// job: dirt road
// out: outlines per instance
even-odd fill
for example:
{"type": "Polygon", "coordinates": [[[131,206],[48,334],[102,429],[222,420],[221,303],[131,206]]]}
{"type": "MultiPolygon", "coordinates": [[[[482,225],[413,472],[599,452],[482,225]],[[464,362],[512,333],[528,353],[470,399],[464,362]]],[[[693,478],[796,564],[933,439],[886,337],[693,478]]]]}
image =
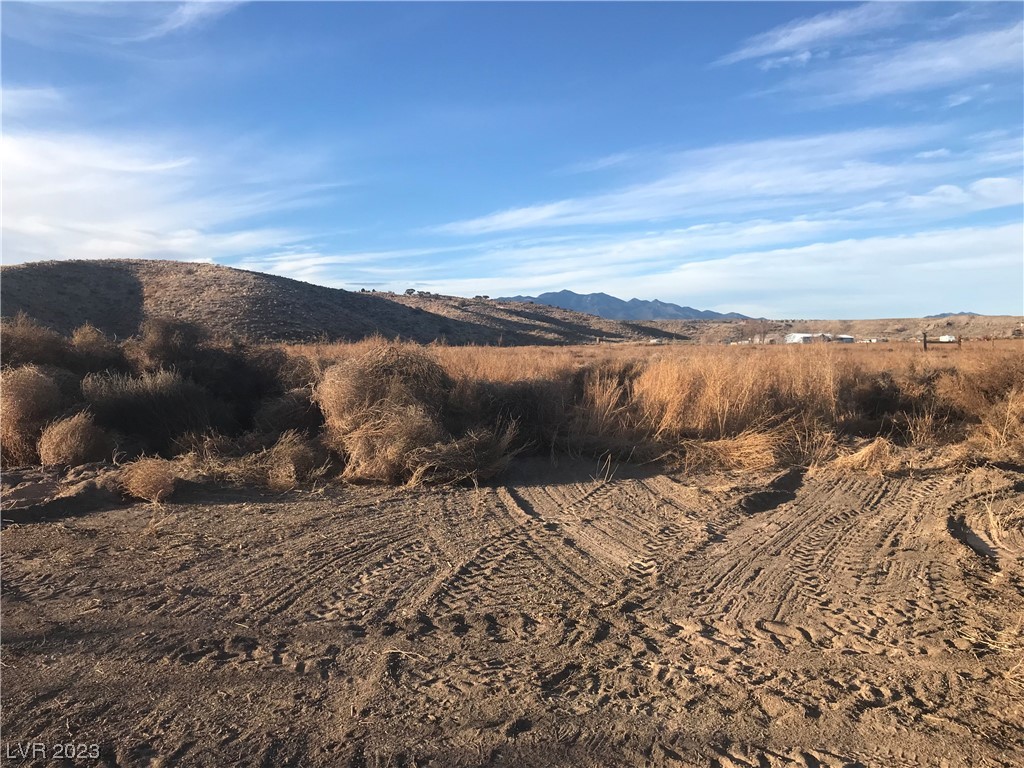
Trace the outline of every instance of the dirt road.
{"type": "Polygon", "coordinates": [[[649,475],[621,468],[607,481],[592,464],[523,463],[498,487],[419,491],[351,488],[276,496],[207,488],[159,509],[143,505],[8,527],[3,532],[3,741],[99,743],[100,765],[297,766],[1024,766],[1024,669],[1021,656],[1024,609],[1024,536],[998,526],[999,515],[1024,499],[1024,473],[991,468],[951,475],[891,478],[831,472],[750,479],[649,475]]]}

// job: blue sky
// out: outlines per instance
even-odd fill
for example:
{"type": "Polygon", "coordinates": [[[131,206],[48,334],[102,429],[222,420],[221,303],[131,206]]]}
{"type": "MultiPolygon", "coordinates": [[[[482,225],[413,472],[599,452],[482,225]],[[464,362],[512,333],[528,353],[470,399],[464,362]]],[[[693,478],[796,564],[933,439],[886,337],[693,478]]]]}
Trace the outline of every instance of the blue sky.
{"type": "Polygon", "coordinates": [[[461,295],[533,294],[566,288],[777,317],[893,317],[959,310],[1024,314],[1022,171],[1024,160],[1024,6],[1019,3],[133,3],[16,3],[2,3],[3,261],[120,257],[211,261],[344,288],[419,289],[461,295]]]}

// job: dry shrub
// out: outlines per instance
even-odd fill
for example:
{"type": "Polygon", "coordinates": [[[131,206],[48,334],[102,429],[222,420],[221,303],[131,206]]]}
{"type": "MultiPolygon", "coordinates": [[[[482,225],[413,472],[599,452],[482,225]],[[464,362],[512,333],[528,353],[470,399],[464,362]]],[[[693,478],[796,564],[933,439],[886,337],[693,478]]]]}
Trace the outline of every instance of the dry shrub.
{"type": "Polygon", "coordinates": [[[0,378],[0,450],[3,466],[16,466],[36,463],[38,459],[37,442],[44,425],[58,415],[61,405],[60,391],[56,383],[37,366],[28,365],[13,369],[4,370],[0,378]]]}
{"type": "Polygon", "coordinates": [[[517,451],[514,447],[516,430],[513,425],[497,432],[487,429],[473,430],[459,439],[438,443],[413,450],[408,458],[408,463],[412,470],[408,483],[412,485],[429,484],[452,484],[469,480],[476,482],[489,479],[498,475],[505,470],[517,451]]]}
{"type": "Polygon", "coordinates": [[[206,335],[198,326],[165,318],[148,318],[143,322],[140,334],[126,343],[125,352],[136,371],[155,371],[178,366],[184,361],[191,360],[206,339],[206,335]]]}
{"type": "Polygon", "coordinates": [[[890,441],[883,437],[879,437],[857,451],[838,457],[832,462],[832,466],[838,469],[864,471],[874,474],[880,474],[898,469],[901,465],[894,446],[890,441]]]}
{"type": "Polygon", "coordinates": [[[218,410],[217,405],[206,390],[172,371],[158,371],[137,377],[113,373],[89,374],[82,381],[82,391],[99,424],[109,429],[140,439],[149,451],[163,451],[171,446],[175,438],[190,432],[201,433],[224,422],[225,418],[218,410]]]}
{"type": "Polygon", "coordinates": [[[432,448],[449,437],[435,414],[420,404],[403,405],[385,402],[371,407],[364,411],[362,421],[337,438],[332,444],[336,450],[339,446],[347,462],[342,476],[349,480],[391,483],[407,482],[416,473],[417,467],[413,457],[418,449],[432,448]]]}
{"type": "Polygon", "coordinates": [[[31,364],[65,366],[71,356],[67,340],[58,333],[35,322],[20,311],[13,319],[4,319],[0,325],[0,348],[2,352],[4,365],[16,367],[31,364]]]}
{"type": "Polygon", "coordinates": [[[787,442],[787,458],[790,463],[807,467],[817,467],[828,463],[837,457],[839,443],[836,433],[830,428],[807,414],[792,419],[786,426],[789,431],[789,438],[787,442]]]}
{"type": "Polygon", "coordinates": [[[184,476],[198,476],[231,483],[264,486],[281,492],[326,475],[328,465],[326,453],[319,443],[296,431],[287,431],[268,447],[258,448],[253,435],[245,435],[236,440],[220,435],[190,436],[190,450],[175,460],[184,476]]]}
{"type": "Polygon", "coordinates": [[[330,367],[316,388],[315,398],[324,414],[328,444],[346,460],[343,477],[352,480],[373,480],[381,482],[446,482],[486,474],[499,463],[494,452],[509,450],[515,432],[504,430],[498,436],[494,431],[474,430],[455,438],[445,426],[445,420],[453,425],[458,421],[449,409],[454,382],[427,350],[410,345],[374,342],[361,355],[330,367]]]}
{"type": "Polygon", "coordinates": [[[81,388],[82,376],[68,369],[49,365],[38,365],[39,370],[52,379],[57,386],[60,394],[62,404],[67,407],[81,404],[84,400],[81,388]]]}
{"type": "Polygon", "coordinates": [[[45,428],[38,444],[38,452],[43,466],[76,466],[87,463],[102,461],[110,458],[113,450],[113,444],[110,436],[94,423],[92,415],[86,412],[82,412],[70,417],[52,423],[45,428]]]}
{"type": "Polygon", "coordinates": [[[764,471],[778,466],[786,448],[787,437],[783,429],[761,430],[751,429],[735,437],[703,441],[685,441],[682,447],[684,468],[688,471],[726,470],[735,471],[764,471]]]}
{"type": "Polygon", "coordinates": [[[287,390],[306,389],[310,388],[318,381],[322,374],[322,368],[317,362],[302,354],[285,349],[277,367],[276,375],[281,387],[287,390]]]}
{"type": "Polygon", "coordinates": [[[326,464],[322,449],[306,437],[295,431],[288,431],[281,435],[277,442],[267,451],[261,463],[266,472],[266,482],[269,487],[276,490],[287,490],[299,484],[323,475],[326,464]]]}
{"type": "Polygon", "coordinates": [[[291,430],[296,430],[310,434],[315,433],[325,422],[318,407],[313,401],[313,389],[308,387],[293,389],[278,397],[265,399],[253,415],[253,429],[260,434],[275,435],[291,430]]]}
{"type": "Polygon", "coordinates": [[[121,479],[121,486],[125,493],[133,497],[155,503],[159,503],[169,498],[174,492],[177,482],[177,476],[172,462],[164,459],[154,458],[142,458],[127,465],[122,472],[121,479]]]}
{"type": "Polygon", "coordinates": [[[394,406],[417,406],[436,418],[440,416],[453,382],[443,368],[424,350],[413,346],[393,343],[374,343],[358,358],[328,367],[316,389],[316,400],[324,415],[328,437],[333,441],[342,440],[346,434],[360,427],[366,422],[379,420],[381,414],[372,414],[374,409],[384,403],[394,406]]]}
{"type": "Polygon", "coordinates": [[[582,370],[578,376],[581,395],[573,410],[563,445],[570,450],[599,454],[609,453],[626,460],[649,460],[661,453],[638,416],[634,401],[633,386],[639,366],[632,362],[622,363],[604,363],[582,370]]]}
{"type": "Polygon", "coordinates": [[[193,324],[155,317],[144,322],[140,336],[126,343],[125,349],[137,373],[155,373],[165,370],[174,370],[183,378],[200,386],[219,402],[223,421],[215,426],[224,430],[237,431],[248,426],[255,411],[264,399],[279,395],[286,389],[280,382],[289,357],[277,347],[253,347],[236,340],[222,340],[211,338],[204,330],[193,324]]]}
{"type": "Polygon", "coordinates": [[[552,450],[556,444],[565,445],[575,403],[579,399],[577,378],[571,369],[561,369],[544,378],[533,377],[517,380],[477,379],[462,373],[456,379],[446,407],[445,424],[453,434],[463,434],[478,428],[485,428],[500,431],[503,426],[514,425],[516,434],[511,447],[516,451],[537,453],[552,450]]]}
{"type": "Polygon", "coordinates": [[[100,330],[88,323],[77,328],[72,334],[70,341],[70,346],[77,360],[77,369],[84,371],[101,371],[109,369],[123,369],[126,365],[126,359],[123,350],[100,330]]]}
{"type": "Polygon", "coordinates": [[[981,422],[970,435],[969,442],[978,448],[987,459],[994,460],[1024,462],[1024,389],[1013,389],[1003,398],[986,409],[981,416],[981,422]]]}

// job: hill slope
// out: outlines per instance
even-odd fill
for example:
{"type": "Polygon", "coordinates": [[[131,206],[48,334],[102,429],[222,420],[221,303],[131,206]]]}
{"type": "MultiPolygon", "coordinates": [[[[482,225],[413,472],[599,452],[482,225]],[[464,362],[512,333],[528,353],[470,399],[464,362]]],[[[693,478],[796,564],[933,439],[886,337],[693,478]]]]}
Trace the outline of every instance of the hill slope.
{"type": "Polygon", "coordinates": [[[626,301],[604,293],[578,294],[569,290],[543,293],[536,297],[526,296],[510,297],[499,301],[529,302],[587,313],[608,319],[623,320],[692,320],[747,319],[746,316],[736,313],[720,313],[708,310],[700,310],[657,300],[649,301],[634,298],[626,301]]]}
{"type": "Polygon", "coordinates": [[[403,296],[387,293],[364,293],[324,287],[276,276],[213,265],[171,261],[126,260],[40,262],[2,267],[0,274],[0,308],[7,318],[21,311],[45,325],[65,333],[87,322],[118,338],[133,335],[147,317],[164,317],[194,323],[215,334],[261,341],[355,340],[374,334],[425,342],[442,339],[453,344],[525,344],[586,343],[600,336],[611,342],[656,337],[680,339],[683,334],[611,321],[558,308],[430,295],[403,296]]]}

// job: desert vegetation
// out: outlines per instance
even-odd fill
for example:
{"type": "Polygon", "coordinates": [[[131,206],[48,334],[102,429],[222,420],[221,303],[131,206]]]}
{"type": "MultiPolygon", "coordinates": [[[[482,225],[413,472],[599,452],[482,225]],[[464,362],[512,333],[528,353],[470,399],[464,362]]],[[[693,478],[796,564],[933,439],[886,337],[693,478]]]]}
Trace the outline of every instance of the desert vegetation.
{"type": "Polygon", "coordinates": [[[907,459],[969,463],[1024,460],[1024,359],[1017,343],[967,345],[963,350],[922,352],[907,345],[865,348],[812,348],[607,345],[519,348],[426,346],[376,339],[346,344],[256,346],[211,338],[188,324],[149,320],[137,336],[118,342],[87,325],[65,337],[22,316],[3,323],[3,423],[0,440],[4,465],[69,466],[102,459],[127,462],[147,456],[177,461],[181,473],[284,489],[313,479],[412,484],[487,480],[502,471],[515,454],[561,452],[637,462],[659,461],[688,469],[761,470],[790,465],[817,466],[833,462],[852,469],[894,469],[907,459]]]}

